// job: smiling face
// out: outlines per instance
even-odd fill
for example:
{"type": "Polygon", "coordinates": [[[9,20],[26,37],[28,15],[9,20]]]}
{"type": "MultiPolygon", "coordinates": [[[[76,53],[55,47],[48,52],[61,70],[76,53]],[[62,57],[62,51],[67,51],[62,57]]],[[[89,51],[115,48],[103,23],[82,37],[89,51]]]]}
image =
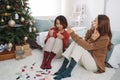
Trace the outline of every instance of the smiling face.
{"type": "Polygon", "coordinates": [[[92,27],[95,29],[99,28],[98,27],[98,18],[95,18],[92,22],[92,27]]]}
{"type": "Polygon", "coordinates": [[[63,31],[66,27],[67,28],[68,25],[67,20],[64,16],[60,15],[61,16],[57,16],[54,22],[54,26],[57,28],[58,28],[59,31],[63,31]]]}
{"type": "Polygon", "coordinates": [[[60,32],[61,31],[63,30],[63,26],[57,18],[56,22],[56,26],[60,32]]]}

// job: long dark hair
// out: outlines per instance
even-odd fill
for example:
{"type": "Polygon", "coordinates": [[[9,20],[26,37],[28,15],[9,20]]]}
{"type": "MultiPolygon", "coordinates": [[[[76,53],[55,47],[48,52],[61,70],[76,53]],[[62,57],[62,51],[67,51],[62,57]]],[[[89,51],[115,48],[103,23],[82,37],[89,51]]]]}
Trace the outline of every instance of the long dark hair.
{"type": "Polygon", "coordinates": [[[111,41],[112,35],[110,25],[110,21],[108,17],[109,16],[103,15],[98,15],[98,30],[101,36],[106,35],[108,35],[110,39],[110,40],[108,47],[109,51],[110,49],[112,44],[111,41]]]}
{"type": "Polygon", "coordinates": [[[67,19],[62,15],[58,15],[60,16],[57,16],[54,22],[54,26],[56,27],[56,21],[59,20],[61,25],[63,25],[64,30],[66,27],[67,29],[68,24],[67,19]]]}

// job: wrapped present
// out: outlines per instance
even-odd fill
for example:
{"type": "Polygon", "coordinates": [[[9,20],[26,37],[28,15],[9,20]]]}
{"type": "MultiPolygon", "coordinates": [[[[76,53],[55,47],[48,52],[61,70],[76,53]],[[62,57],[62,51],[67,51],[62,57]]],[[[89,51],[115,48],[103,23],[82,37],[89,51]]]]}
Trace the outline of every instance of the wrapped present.
{"type": "Polygon", "coordinates": [[[16,59],[21,59],[26,57],[30,55],[32,55],[32,51],[29,44],[27,43],[24,45],[18,45],[15,47],[16,51],[15,50],[16,55],[16,59]]]}
{"type": "Polygon", "coordinates": [[[30,49],[30,46],[27,42],[24,46],[23,44],[23,49],[28,50],[26,49],[30,49]]]}
{"type": "Polygon", "coordinates": [[[26,53],[22,50],[18,50],[20,51],[15,51],[16,57],[16,59],[20,59],[25,58],[24,53],[26,53]]]}
{"type": "Polygon", "coordinates": [[[29,49],[26,49],[24,55],[27,56],[32,55],[32,51],[29,47],[29,49]]]}
{"type": "Polygon", "coordinates": [[[30,45],[27,43],[24,45],[18,45],[14,48],[17,50],[15,51],[22,50],[30,49],[30,45]]]}

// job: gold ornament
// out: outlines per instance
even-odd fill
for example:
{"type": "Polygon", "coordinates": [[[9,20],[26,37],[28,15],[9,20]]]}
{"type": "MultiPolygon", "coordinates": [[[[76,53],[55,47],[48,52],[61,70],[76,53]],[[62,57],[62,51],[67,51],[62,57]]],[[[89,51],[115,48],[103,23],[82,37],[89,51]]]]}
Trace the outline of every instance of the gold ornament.
{"type": "Polygon", "coordinates": [[[11,16],[11,13],[4,13],[1,15],[6,16],[11,16]]]}
{"type": "Polygon", "coordinates": [[[21,46],[22,52],[24,50],[24,46],[21,46]]]}
{"type": "Polygon", "coordinates": [[[26,35],[24,38],[25,42],[28,38],[26,35]]]}
{"type": "Polygon", "coordinates": [[[33,31],[36,32],[36,28],[34,27],[33,26],[33,31]]]}
{"type": "Polygon", "coordinates": [[[9,42],[8,45],[9,48],[13,48],[11,47],[13,46],[11,42],[9,42]]]}

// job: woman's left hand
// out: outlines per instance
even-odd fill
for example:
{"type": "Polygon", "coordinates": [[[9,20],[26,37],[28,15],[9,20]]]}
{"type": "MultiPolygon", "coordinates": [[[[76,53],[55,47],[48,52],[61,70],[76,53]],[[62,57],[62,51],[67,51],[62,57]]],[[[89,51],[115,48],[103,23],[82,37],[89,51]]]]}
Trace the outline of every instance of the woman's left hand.
{"type": "Polygon", "coordinates": [[[59,32],[57,34],[57,38],[62,39],[65,37],[59,32]]]}

